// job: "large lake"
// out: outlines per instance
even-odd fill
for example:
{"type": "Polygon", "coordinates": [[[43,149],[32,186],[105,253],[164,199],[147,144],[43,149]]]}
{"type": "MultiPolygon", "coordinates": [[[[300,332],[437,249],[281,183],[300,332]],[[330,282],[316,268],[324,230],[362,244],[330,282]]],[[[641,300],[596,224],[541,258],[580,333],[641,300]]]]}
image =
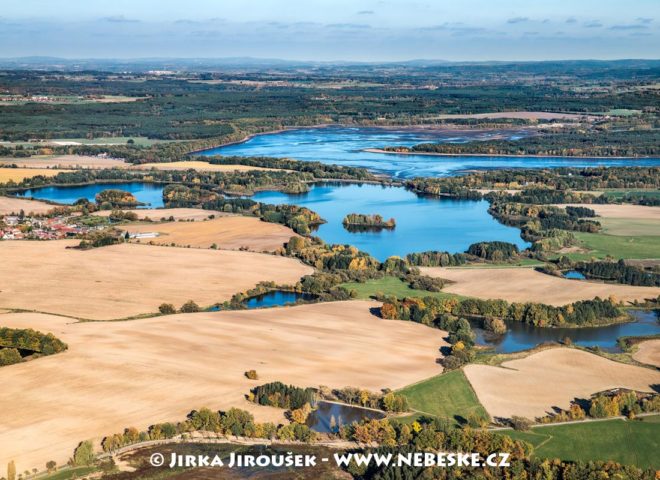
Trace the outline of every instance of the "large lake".
{"type": "MultiPolygon", "coordinates": [[[[660,158],[619,159],[526,157],[398,155],[366,152],[365,149],[396,145],[411,146],[420,143],[464,142],[473,138],[485,140],[493,137],[497,132],[472,132],[420,129],[398,129],[366,127],[328,127],[324,128],[305,128],[255,136],[244,142],[199,152],[199,155],[250,156],[286,157],[301,160],[363,167],[401,177],[454,175],[468,170],[479,169],[575,167],[600,166],[660,166],[660,158]]],[[[514,130],[507,133],[509,139],[521,138],[524,132],[514,130]]]]}
{"type": "Polygon", "coordinates": [[[133,182],[131,183],[100,183],[87,185],[73,186],[58,186],[29,189],[16,194],[20,196],[29,197],[43,200],[47,200],[63,204],[72,204],[79,199],[84,198],[94,203],[96,194],[108,189],[117,189],[129,192],[134,195],[137,200],[145,204],[142,208],[160,208],[164,207],[163,198],[164,185],[140,182],[133,182]]]}
{"type": "MultiPolygon", "coordinates": [[[[287,194],[271,191],[257,193],[251,199],[272,204],[294,204],[307,207],[320,214],[328,222],[319,227],[315,233],[328,243],[351,244],[381,260],[393,255],[404,256],[409,253],[430,250],[441,250],[453,253],[465,251],[471,243],[498,240],[516,244],[522,249],[530,245],[521,239],[519,229],[506,226],[498,222],[487,211],[489,202],[419,196],[400,187],[387,187],[371,184],[357,184],[325,183],[311,186],[310,192],[303,194],[287,194]],[[380,214],[386,218],[395,217],[397,227],[392,230],[348,232],[341,223],[348,213],[380,214]]],[[[148,208],[163,208],[162,185],[136,182],[123,184],[113,183],[101,183],[92,185],[45,187],[23,191],[20,195],[67,204],[71,204],[83,197],[93,202],[96,194],[107,189],[119,189],[131,192],[140,202],[146,203],[148,208]]]]}
{"type": "Polygon", "coordinates": [[[271,191],[257,193],[252,198],[257,201],[272,204],[293,204],[307,207],[321,215],[328,223],[319,226],[315,234],[328,243],[351,244],[381,260],[393,255],[404,256],[409,253],[429,250],[448,251],[452,253],[465,251],[469,245],[476,242],[497,240],[513,243],[525,249],[529,244],[521,239],[519,229],[506,226],[498,222],[487,211],[489,202],[419,196],[400,187],[387,187],[370,184],[321,184],[312,186],[311,190],[304,194],[288,194],[271,191]],[[341,223],[348,213],[379,214],[388,219],[392,217],[396,220],[396,228],[391,230],[360,232],[348,232],[341,223]]]}

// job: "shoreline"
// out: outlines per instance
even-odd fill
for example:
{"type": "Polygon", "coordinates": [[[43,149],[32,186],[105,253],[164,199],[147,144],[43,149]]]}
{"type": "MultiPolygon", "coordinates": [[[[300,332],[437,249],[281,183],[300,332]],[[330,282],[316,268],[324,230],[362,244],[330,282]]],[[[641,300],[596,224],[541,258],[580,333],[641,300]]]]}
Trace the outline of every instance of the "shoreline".
{"type": "Polygon", "coordinates": [[[660,157],[646,156],[571,156],[553,155],[531,154],[495,154],[473,153],[448,153],[426,152],[400,152],[385,150],[377,148],[366,148],[361,151],[372,153],[396,155],[412,155],[429,156],[452,157],[492,157],[525,158],[554,158],[577,159],[619,159],[624,160],[628,159],[632,160],[637,159],[660,159],[660,157]]]}
{"type": "MultiPolygon", "coordinates": [[[[433,124],[405,125],[370,125],[354,124],[326,123],[322,124],[288,126],[270,131],[258,132],[249,134],[240,139],[221,143],[217,145],[188,152],[188,155],[200,154],[202,152],[239,144],[244,143],[258,136],[271,135],[291,131],[309,129],[340,128],[370,128],[386,130],[418,131],[423,132],[432,130],[449,131],[462,131],[466,132],[479,131],[479,128],[467,128],[468,126],[451,124],[447,125],[433,124]]],[[[531,126],[523,125],[514,130],[522,130],[529,129],[531,126]]],[[[366,149],[363,151],[370,151],[370,149],[366,149]]],[[[289,157],[278,157],[281,158],[291,158],[289,157]]],[[[494,130],[492,129],[482,129],[485,130],[494,130]]]]}
{"type": "MultiPolygon", "coordinates": [[[[234,140],[206,148],[191,151],[187,155],[199,155],[207,151],[245,143],[258,136],[271,135],[291,131],[308,129],[341,128],[370,128],[386,130],[419,131],[437,130],[442,131],[478,131],[479,129],[472,129],[457,125],[446,125],[422,124],[414,126],[408,125],[367,125],[337,124],[332,123],[328,124],[317,124],[306,126],[289,126],[270,131],[251,133],[238,140],[234,140]]],[[[361,149],[363,152],[394,155],[410,155],[452,157],[473,157],[546,158],[587,159],[622,159],[660,159],[660,156],[656,157],[647,155],[631,156],[573,156],[530,154],[496,154],[474,153],[448,153],[426,152],[396,152],[373,147],[361,149]]],[[[520,126],[518,130],[530,129],[530,126],[520,126]]],[[[293,159],[292,157],[279,157],[293,159]]],[[[223,156],[219,152],[217,155],[223,156]]]]}

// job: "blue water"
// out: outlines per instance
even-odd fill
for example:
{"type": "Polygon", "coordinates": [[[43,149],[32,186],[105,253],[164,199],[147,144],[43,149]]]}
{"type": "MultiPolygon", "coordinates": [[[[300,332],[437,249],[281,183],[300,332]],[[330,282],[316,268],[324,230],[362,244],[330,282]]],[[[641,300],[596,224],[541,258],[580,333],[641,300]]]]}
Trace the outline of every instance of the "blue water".
{"type": "Polygon", "coordinates": [[[582,280],[586,280],[586,276],[580,272],[578,271],[572,270],[563,273],[564,278],[571,279],[582,280]]]}
{"type": "Polygon", "coordinates": [[[453,253],[465,251],[469,245],[476,242],[497,240],[514,243],[523,249],[530,245],[521,239],[519,229],[500,224],[487,211],[489,202],[419,196],[400,187],[387,187],[370,184],[324,184],[313,186],[307,194],[288,194],[277,192],[258,192],[251,199],[270,204],[293,204],[307,207],[321,215],[328,223],[321,225],[314,234],[331,244],[351,244],[382,261],[392,255],[404,256],[409,253],[430,250],[447,251],[453,253]],[[348,213],[379,214],[388,219],[392,217],[396,220],[396,228],[362,232],[349,232],[341,225],[344,218],[348,213]]]}
{"type": "Polygon", "coordinates": [[[140,182],[134,182],[132,183],[99,183],[91,185],[73,186],[56,186],[31,189],[18,193],[19,196],[32,197],[38,199],[51,201],[63,204],[72,204],[79,199],[84,198],[94,203],[96,194],[104,190],[111,189],[116,189],[126,191],[134,195],[137,201],[147,204],[142,208],[160,208],[164,207],[162,195],[164,186],[159,184],[155,184],[140,182]]]}
{"type": "Polygon", "coordinates": [[[277,290],[249,298],[245,303],[248,309],[268,307],[283,306],[289,304],[294,304],[298,299],[307,300],[312,300],[316,297],[310,294],[277,290]]]}
{"type": "Polygon", "coordinates": [[[529,349],[545,342],[559,342],[568,337],[577,345],[588,347],[597,346],[605,350],[612,351],[618,351],[617,338],[625,336],[642,336],[660,334],[660,325],[657,312],[651,311],[629,310],[629,313],[635,318],[634,322],[599,327],[579,328],[540,328],[519,322],[507,322],[508,332],[501,336],[494,337],[478,328],[474,329],[477,336],[476,340],[478,344],[494,347],[495,351],[499,353],[511,353],[529,349]]]}
{"type": "MultiPolygon", "coordinates": [[[[363,149],[397,145],[410,146],[420,143],[464,142],[470,139],[486,140],[493,137],[493,132],[471,132],[389,129],[369,127],[328,127],[324,128],[305,128],[255,136],[245,142],[207,150],[198,154],[203,155],[287,157],[305,161],[319,161],[325,163],[363,167],[401,177],[430,176],[445,176],[476,169],[576,167],[599,166],[660,166],[660,158],[614,159],[574,158],[499,157],[441,156],[384,154],[367,152],[363,149]]],[[[523,131],[512,131],[508,138],[515,139],[524,135],[523,131]]]]}
{"type": "Polygon", "coordinates": [[[318,401],[316,408],[309,416],[306,423],[311,429],[321,433],[336,433],[339,426],[349,425],[354,422],[359,422],[365,419],[380,419],[386,417],[383,412],[352,406],[322,401],[318,401]],[[334,422],[331,421],[334,417],[334,422]]]}

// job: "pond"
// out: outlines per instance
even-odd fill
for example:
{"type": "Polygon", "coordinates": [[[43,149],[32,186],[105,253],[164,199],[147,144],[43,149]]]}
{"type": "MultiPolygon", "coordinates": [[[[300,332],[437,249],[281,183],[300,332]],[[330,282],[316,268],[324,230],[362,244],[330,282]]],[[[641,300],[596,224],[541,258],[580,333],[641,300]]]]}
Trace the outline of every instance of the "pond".
{"type": "Polygon", "coordinates": [[[332,126],[323,128],[304,128],[254,136],[247,141],[203,151],[198,155],[255,156],[285,157],[301,160],[363,167],[404,178],[418,176],[446,176],[477,169],[578,167],[595,166],[660,166],[660,158],[634,158],[628,159],[614,158],[602,159],[596,158],[511,156],[441,156],[388,154],[368,152],[364,149],[396,145],[411,146],[420,143],[440,143],[444,142],[461,143],[471,139],[487,140],[497,136],[516,140],[527,133],[523,130],[493,131],[478,131],[361,127],[332,126]]]}
{"type": "Polygon", "coordinates": [[[270,191],[258,193],[251,197],[256,201],[273,204],[293,204],[306,207],[320,214],[328,223],[319,226],[315,234],[328,243],[353,245],[382,261],[392,255],[404,256],[409,253],[429,250],[448,251],[452,253],[464,252],[470,244],[481,241],[503,241],[513,243],[524,250],[529,244],[521,239],[519,229],[502,225],[488,213],[488,201],[481,201],[419,196],[401,187],[388,187],[371,184],[338,184],[326,183],[312,186],[309,192],[302,194],[288,194],[270,191]],[[347,231],[341,222],[348,213],[379,214],[388,219],[393,217],[397,223],[395,228],[376,231],[347,231]]]}
{"type": "Polygon", "coordinates": [[[385,417],[384,412],[353,406],[337,403],[324,401],[320,401],[316,404],[316,408],[309,416],[306,423],[311,429],[321,433],[327,433],[336,432],[341,425],[348,425],[354,422],[359,422],[365,419],[381,419],[385,417]]]}
{"type": "Polygon", "coordinates": [[[281,306],[293,304],[298,300],[314,300],[316,296],[308,293],[304,293],[287,291],[276,290],[252,297],[248,298],[245,303],[248,309],[281,306]]]}
{"type": "Polygon", "coordinates": [[[138,201],[146,204],[141,208],[162,208],[164,205],[162,196],[164,185],[143,182],[117,183],[108,182],[95,184],[72,186],[55,186],[30,189],[21,192],[17,194],[18,196],[31,197],[42,200],[47,200],[63,204],[72,204],[83,197],[94,203],[96,194],[108,189],[119,189],[133,194],[138,201]]]}
{"type": "Polygon", "coordinates": [[[586,276],[580,272],[575,270],[571,270],[563,273],[563,277],[569,279],[582,280],[586,280],[586,276]]]}
{"type": "Polygon", "coordinates": [[[657,311],[629,310],[635,321],[607,326],[582,328],[541,328],[518,322],[506,322],[508,330],[504,335],[495,337],[491,334],[479,328],[473,328],[477,336],[476,343],[492,347],[496,353],[511,353],[529,349],[545,342],[559,342],[568,336],[573,343],[584,347],[597,346],[608,351],[618,351],[617,338],[625,336],[642,336],[660,334],[659,316],[657,311]]]}

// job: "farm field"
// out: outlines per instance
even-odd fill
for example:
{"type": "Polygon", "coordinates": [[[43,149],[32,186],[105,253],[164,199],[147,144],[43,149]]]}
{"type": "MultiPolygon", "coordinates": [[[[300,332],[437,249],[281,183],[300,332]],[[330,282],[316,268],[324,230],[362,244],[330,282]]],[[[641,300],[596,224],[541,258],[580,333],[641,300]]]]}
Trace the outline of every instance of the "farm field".
{"type": "Polygon", "coordinates": [[[564,425],[546,426],[533,428],[530,432],[508,431],[503,432],[515,439],[528,441],[535,446],[533,456],[539,458],[559,458],[563,460],[580,460],[584,461],[609,460],[645,468],[660,469],[660,459],[657,454],[660,448],[660,439],[658,431],[660,416],[649,416],[632,421],[617,419],[564,425]]]}
{"type": "Polygon", "coordinates": [[[615,258],[632,259],[656,259],[660,258],[660,242],[657,236],[627,236],[574,232],[579,242],[580,247],[586,251],[583,253],[567,253],[567,256],[576,260],[587,260],[593,257],[599,258],[603,258],[609,255],[615,258]]]}
{"type": "Polygon", "coordinates": [[[509,111],[507,112],[499,112],[472,114],[444,114],[438,115],[434,118],[445,119],[508,119],[563,120],[594,119],[593,115],[564,113],[525,111],[509,111]]]}
{"type": "Polygon", "coordinates": [[[43,202],[0,195],[0,215],[17,214],[22,210],[27,214],[31,213],[40,214],[46,213],[54,208],[54,205],[43,202]]]}
{"type": "Polygon", "coordinates": [[[379,279],[368,280],[362,283],[358,282],[348,282],[340,285],[349,290],[355,290],[357,293],[357,298],[364,299],[371,298],[380,293],[389,296],[394,296],[398,298],[413,297],[430,297],[445,298],[452,295],[442,292],[432,292],[424,290],[413,289],[405,282],[396,277],[386,276],[379,279]]]}
{"type": "Polygon", "coordinates": [[[599,222],[603,228],[602,233],[609,235],[622,236],[660,236],[660,207],[642,206],[644,205],[616,204],[569,204],[557,206],[581,206],[589,208],[595,211],[598,216],[594,219],[599,222]]]}
{"type": "Polygon", "coordinates": [[[71,155],[42,155],[25,158],[0,158],[0,165],[16,165],[22,168],[44,169],[61,168],[67,169],[80,168],[125,168],[130,165],[119,159],[97,157],[95,156],[71,155]]]}
{"type": "Polygon", "coordinates": [[[138,146],[150,146],[154,144],[171,142],[169,140],[165,140],[149,138],[144,136],[133,136],[131,137],[122,136],[118,137],[109,137],[85,138],[62,138],[50,140],[49,143],[57,145],[118,145],[127,144],[128,140],[133,140],[134,144],[138,146]]]}
{"type": "Polygon", "coordinates": [[[660,372],[641,367],[618,363],[590,353],[576,349],[557,347],[534,353],[524,358],[504,362],[501,366],[493,366],[474,364],[467,365],[464,370],[480,401],[491,416],[507,418],[516,415],[533,419],[551,412],[554,407],[568,409],[572,400],[576,398],[588,398],[593,394],[607,389],[619,387],[649,392],[654,391],[652,386],[660,383],[660,372]]]}
{"type": "Polygon", "coordinates": [[[512,302],[537,302],[559,306],[581,300],[593,299],[597,296],[607,299],[611,294],[623,301],[641,300],[659,296],[660,288],[650,287],[642,287],[565,279],[542,273],[530,268],[511,268],[504,270],[489,268],[461,268],[421,267],[422,273],[434,277],[443,278],[457,282],[444,286],[444,292],[487,299],[502,299],[512,302]]]}
{"type": "Polygon", "coordinates": [[[147,163],[134,166],[133,169],[148,170],[153,168],[159,170],[185,170],[192,169],[200,171],[215,172],[251,171],[258,170],[274,170],[268,168],[258,167],[254,167],[246,165],[226,165],[212,164],[202,161],[176,161],[178,162],[158,163],[147,163]]]}
{"type": "Polygon", "coordinates": [[[633,353],[632,358],[640,362],[660,368],[660,339],[655,339],[642,342],[637,345],[637,350],[633,353]]]}
{"type": "MultiPolygon", "coordinates": [[[[559,204],[556,206],[564,207],[571,206],[588,208],[594,211],[599,217],[606,218],[612,218],[634,220],[644,219],[660,221],[660,207],[626,204],[559,204]]],[[[596,218],[599,222],[602,218],[596,218]]]]}
{"type": "Polygon", "coordinates": [[[0,381],[4,386],[0,406],[4,419],[0,431],[0,465],[14,459],[19,470],[40,466],[52,458],[59,463],[66,462],[77,444],[84,439],[98,440],[131,425],[143,429],[155,422],[180,420],[193,409],[205,406],[215,409],[242,408],[252,411],[258,421],[283,421],[282,410],[248,403],[244,397],[253,386],[278,380],[300,386],[359,387],[375,391],[385,388],[399,388],[440,373],[443,369],[436,362],[445,332],[409,322],[385,321],[371,314],[370,309],[377,306],[376,302],[350,301],[325,303],[278,309],[181,314],[122,322],[72,322],[69,318],[33,313],[3,314],[3,325],[14,328],[29,328],[52,333],[70,345],[66,352],[24,363],[0,368],[0,381]],[[260,376],[258,383],[245,378],[244,371],[255,368],[260,376]]]}
{"type": "Polygon", "coordinates": [[[466,378],[462,370],[454,370],[409,386],[398,391],[407,398],[411,409],[423,415],[431,415],[451,419],[455,421],[464,422],[470,414],[475,414],[487,419],[488,414],[479,402],[475,393],[466,378]]]}
{"type": "MultiPolygon", "coordinates": [[[[602,226],[602,232],[608,235],[623,236],[653,236],[660,237],[660,219],[638,219],[640,220],[617,218],[604,218],[599,220],[602,226]]],[[[660,243],[660,238],[657,242],[660,243]]]]}
{"type": "Polygon", "coordinates": [[[249,252],[204,250],[130,244],[122,244],[84,251],[66,248],[76,246],[79,240],[41,242],[0,242],[0,255],[4,260],[0,264],[0,307],[32,310],[97,320],[108,320],[158,312],[160,303],[172,303],[177,307],[191,299],[203,307],[229,299],[233,294],[249,289],[261,281],[274,281],[280,283],[295,283],[301,276],[311,273],[312,269],[295,260],[287,258],[249,252]]]}
{"type": "MultiPolygon", "coordinates": [[[[162,209],[136,209],[122,210],[125,212],[131,212],[136,214],[139,220],[150,220],[155,222],[172,217],[177,221],[200,221],[209,220],[209,216],[221,217],[229,214],[213,210],[209,210],[194,208],[164,208],[162,209]]],[[[96,216],[102,216],[107,217],[113,212],[109,210],[101,210],[90,214],[96,216]]]]}
{"type": "Polygon", "coordinates": [[[49,169],[29,168],[0,168],[0,183],[5,183],[10,181],[19,182],[39,175],[47,177],[51,177],[63,172],[68,172],[72,170],[49,169]]]}
{"type": "Polygon", "coordinates": [[[267,251],[274,251],[280,248],[296,234],[289,228],[279,224],[264,222],[255,217],[233,216],[223,216],[215,219],[198,222],[170,222],[157,224],[129,225],[123,227],[130,233],[158,232],[161,236],[131,241],[159,245],[169,245],[173,243],[179,246],[188,246],[200,248],[209,248],[213,245],[220,249],[234,250],[243,249],[260,252],[267,251]]]}

